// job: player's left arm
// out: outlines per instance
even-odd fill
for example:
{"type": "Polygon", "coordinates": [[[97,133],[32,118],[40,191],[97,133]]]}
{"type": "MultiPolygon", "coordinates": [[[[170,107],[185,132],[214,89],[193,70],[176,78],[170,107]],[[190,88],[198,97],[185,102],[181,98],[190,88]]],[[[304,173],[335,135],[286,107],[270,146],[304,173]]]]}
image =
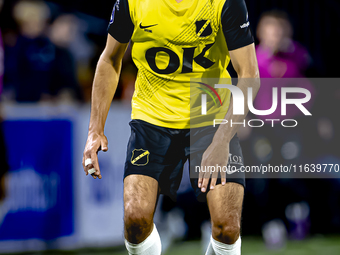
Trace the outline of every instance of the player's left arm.
{"type": "MultiPolygon", "coordinates": [[[[248,88],[252,87],[253,93],[253,101],[260,87],[259,72],[253,38],[250,27],[247,8],[244,0],[225,0],[221,14],[221,28],[225,38],[233,66],[238,75],[238,82],[237,86],[243,93],[245,99],[248,99],[248,88]]],[[[222,167],[228,165],[229,144],[232,139],[241,125],[235,124],[233,125],[220,125],[214,136],[213,141],[203,154],[202,159],[201,166],[218,166],[222,167]]],[[[198,181],[198,185],[202,192],[205,192],[211,178],[210,189],[214,189],[218,176],[218,172],[214,171],[211,176],[209,172],[202,173],[198,181]]],[[[225,117],[227,123],[242,123],[244,120],[249,110],[247,100],[244,100],[244,115],[233,115],[233,99],[231,98],[230,106],[225,117]]],[[[221,182],[223,186],[226,182],[226,173],[221,171],[221,182]]]]}
{"type": "MultiPolygon", "coordinates": [[[[258,67],[254,45],[253,43],[247,46],[231,51],[230,55],[233,66],[238,75],[238,82],[237,87],[242,90],[245,99],[248,99],[248,88],[252,86],[252,99],[254,100],[260,87],[259,71],[258,67]]],[[[226,166],[228,163],[229,147],[229,143],[234,136],[241,125],[237,124],[231,125],[220,125],[214,136],[213,140],[209,147],[207,148],[202,157],[202,166],[226,166]]],[[[244,115],[233,115],[233,99],[231,98],[230,106],[225,117],[227,123],[243,123],[244,120],[249,111],[247,100],[245,100],[244,109],[244,115]]],[[[202,192],[205,192],[209,183],[210,175],[200,177],[198,184],[202,192]]],[[[211,178],[210,189],[214,189],[218,175],[217,171],[212,174],[211,178]]],[[[221,172],[221,182],[223,186],[226,182],[226,173],[221,172]]]]}

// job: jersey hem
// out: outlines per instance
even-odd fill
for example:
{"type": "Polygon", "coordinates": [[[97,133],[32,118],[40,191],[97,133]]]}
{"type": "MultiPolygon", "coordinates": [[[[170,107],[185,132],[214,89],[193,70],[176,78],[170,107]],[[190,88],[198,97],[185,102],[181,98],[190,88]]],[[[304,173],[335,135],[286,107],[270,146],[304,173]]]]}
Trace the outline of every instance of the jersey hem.
{"type": "Polygon", "coordinates": [[[209,122],[204,122],[200,124],[190,125],[190,120],[189,123],[182,121],[184,122],[174,122],[170,124],[170,123],[164,121],[158,120],[153,119],[146,115],[139,115],[137,116],[133,116],[132,115],[131,120],[139,120],[144,121],[153,125],[160,127],[175,129],[181,129],[181,130],[193,128],[199,128],[204,127],[211,126],[213,125],[209,122]]]}

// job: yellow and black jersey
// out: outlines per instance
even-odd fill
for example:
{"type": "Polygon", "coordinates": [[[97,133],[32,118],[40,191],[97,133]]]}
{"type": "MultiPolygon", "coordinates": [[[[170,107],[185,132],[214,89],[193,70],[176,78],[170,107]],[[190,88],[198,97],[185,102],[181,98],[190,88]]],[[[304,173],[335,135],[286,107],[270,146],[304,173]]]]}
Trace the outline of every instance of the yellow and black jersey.
{"type": "MultiPolygon", "coordinates": [[[[138,69],[138,73],[135,86],[135,90],[132,100],[132,119],[139,119],[158,126],[181,129],[190,128],[190,78],[200,79],[209,78],[230,78],[226,69],[230,60],[229,51],[249,45],[254,41],[249,27],[248,14],[244,0],[184,0],[178,4],[175,0],[117,0],[115,4],[108,30],[109,34],[121,43],[132,42],[132,58],[138,69]]],[[[230,99],[229,90],[224,96],[224,103],[228,108],[230,99]]]]}

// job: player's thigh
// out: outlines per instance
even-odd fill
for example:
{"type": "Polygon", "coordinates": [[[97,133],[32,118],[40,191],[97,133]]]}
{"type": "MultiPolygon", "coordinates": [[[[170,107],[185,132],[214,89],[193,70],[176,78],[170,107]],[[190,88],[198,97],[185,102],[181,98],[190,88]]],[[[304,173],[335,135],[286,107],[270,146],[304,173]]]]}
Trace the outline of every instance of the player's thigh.
{"type": "Polygon", "coordinates": [[[155,210],[157,200],[158,196],[158,190],[159,188],[157,180],[151,177],[142,175],[133,174],[128,176],[124,180],[124,208],[125,216],[131,218],[130,220],[141,218],[150,219],[152,220],[155,210]]]}
{"type": "Polygon", "coordinates": [[[239,231],[240,227],[242,209],[244,193],[244,187],[240,184],[232,182],[227,182],[224,186],[220,185],[217,185],[214,190],[210,190],[207,195],[207,201],[211,217],[213,227],[221,228],[221,230],[230,228],[236,231],[239,231]]]}

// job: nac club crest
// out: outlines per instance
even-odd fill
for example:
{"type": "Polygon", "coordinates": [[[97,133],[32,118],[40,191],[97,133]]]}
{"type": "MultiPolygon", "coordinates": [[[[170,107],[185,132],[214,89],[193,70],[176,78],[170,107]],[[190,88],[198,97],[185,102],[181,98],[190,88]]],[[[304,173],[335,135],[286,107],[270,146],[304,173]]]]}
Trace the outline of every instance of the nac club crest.
{"type": "Polygon", "coordinates": [[[149,161],[149,157],[150,153],[148,150],[140,149],[134,149],[132,152],[131,160],[131,164],[138,166],[143,166],[147,165],[149,161]]]}

